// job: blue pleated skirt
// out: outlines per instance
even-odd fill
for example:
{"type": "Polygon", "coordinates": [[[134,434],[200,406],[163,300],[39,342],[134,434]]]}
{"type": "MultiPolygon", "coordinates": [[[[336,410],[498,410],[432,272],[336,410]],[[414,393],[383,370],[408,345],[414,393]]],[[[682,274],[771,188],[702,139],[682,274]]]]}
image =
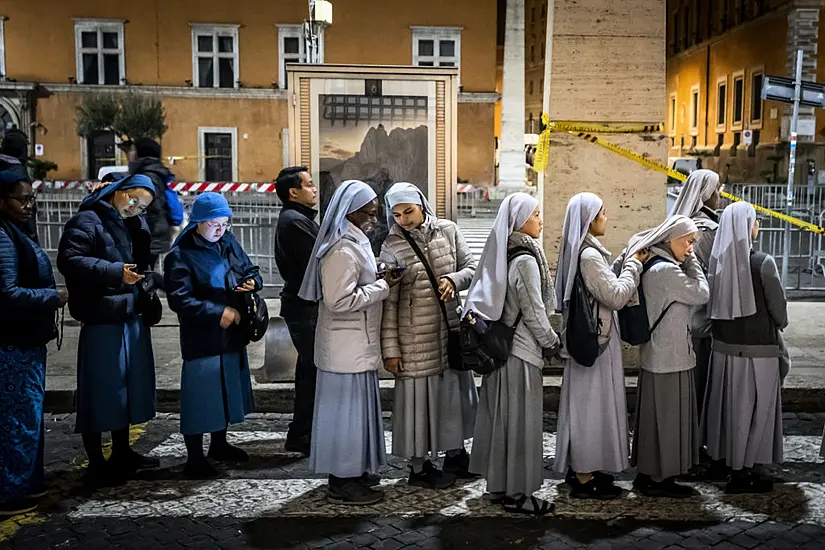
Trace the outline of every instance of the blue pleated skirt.
{"type": "Polygon", "coordinates": [[[182,369],[181,384],[181,433],[188,435],[204,434],[224,430],[229,425],[243,422],[246,415],[252,412],[254,407],[251,379],[246,350],[242,351],[184,361],[182,369]]]}
{"type": "Polygon", "coordinates": [[[155,370],[150,331],[139,318],[120,325],[85,325],[81,328],[78,350],[77,415],[75,433],[91,433],[112,431],[147,422],[155,416],[155,370]]]}

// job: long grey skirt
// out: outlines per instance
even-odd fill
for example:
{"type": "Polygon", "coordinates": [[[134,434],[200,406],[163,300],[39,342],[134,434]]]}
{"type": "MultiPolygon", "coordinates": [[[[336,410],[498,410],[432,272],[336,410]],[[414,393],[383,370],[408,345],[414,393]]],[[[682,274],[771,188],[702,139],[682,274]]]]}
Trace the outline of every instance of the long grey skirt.
{"type": "Polygon", "coordinates": [[[654,373],[644,370],[640,370],[637,392],[637,402],[631,464],[636,467],[639,473],[651,476],[655,482],[686,473],[699,459],[699,450],[701,443],[695,392],[694,369],[672,373],[654,373]]]}
{"type": "Polygon", "coordinates": [[[565,366],[560,398],[556,447],[555,468],[557,472],[566,472],[569,465],[576,472],[585,473],[597,471],[621,472],[629,467],[629,449],[626,398],[620,339],[614,326],[608,345],[592,367],[581,366],[572,359],[568,359],[565,366]]]}
{"type": "Polygon", "coordinates": [[[532,494],[541,487],[543,480],[543,394],[541,369],[511,355],[505,367],[483,377],[469,470],[485,477],[487,482],[487,491],[491,493],[503,493],[507,495],[532,494]]]}
{"type": "Polygon", "coordinates": [[[383,429],[378,373],[374,371],[351,374],[340,374],[318,370],[317,375],[310,458],[310,465],[314,472],[349,478],[361,476],[364,472],[375,473],[386,461],[386,452],[383,429]]]}
{"type": "Polygon", "coordinates": [[[394,392],[392,454],[404,458],[423,457],[429,453],[463,448],[465,440],[473,437],[478,400],[478,394],[472,372],[461,372],[447,369],[441,374],[425,377],[396,379],[394,392]]]}
{"type": "Polygon", "coordinates": [[[751,468],[756,464],[777,464],[783,461],[783,434],[779,358],[760,358],[736,357],[714,352],[712,358],[707,395],[705,400],[702,424],[703,439],[709,454],[714,460],[725,459],[727,465],[733,469],[751,468]]]}

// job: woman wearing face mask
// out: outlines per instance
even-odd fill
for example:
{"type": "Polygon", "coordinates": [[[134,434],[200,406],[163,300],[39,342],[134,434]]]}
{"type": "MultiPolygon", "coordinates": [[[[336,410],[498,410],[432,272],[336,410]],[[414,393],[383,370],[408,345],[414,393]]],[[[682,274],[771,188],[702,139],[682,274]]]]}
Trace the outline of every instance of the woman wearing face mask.
{"type": "Polygon", "coordinates": [[[184,473],[190,479],[211,479],[220,474],[207,460],[203,452],[203,434],[212,433],[208,457],[219,462],[247,462],[249,457],[246,452],[227,443],[227,425],[243,422],[244,417],[253,410],[252,386],[246,349],[248,342],[239,325],[244,292],[256,292],[263,287],[259,272],[228,228],[232,212],[225,198],[218,193],[209,192],[199,195],[194,201],[189,224],[174,243],[164,262],[165,284],[170,308],[179,315],[183,364],[181,382],[181,428],[187,448],[188,458],[184,473]]]}
{"type": "Polygon", "coordinates": [[[566,320],[576,275],[580,272],[587,291],[595,300],[593,310],[599,321],[599,357],[591,367],[583,367],[570,358],[566,360],[560,400],[555,466],[557,471],[565,473],[572,497],[607,500],[619,497],[623,490],[614,484],[614,477],[603,472],[621,472],[629,468],[629,450],[622,350],[615,312],[625,306],[635,293],[648,252],[641,249],[624,265],[618,277],[609,264],[610,254],[598,240],[606,231],[607,219],[603,202],[596,194],[582,192],[569,200],[563,228],[556,283],[556,297],[566,320]]]}
{"type": "Polygon", "coordinates": [[[464,315],[470,313],[485,320],[497,320],[516,329],[510,357],[505,366],[483,377],[469,471],[483,475],[487,482],[487,490],[493,502],[502,504],[507,511],[535,515],[546,515],[553,511],[554,505],[533,495],[543,484],[543,403],[542,370],[545,357],[558,353],[559,339],[550,324],[549,316],[555,309],[555,294],[548,264],[539,240],[542,228],[542,220],[537,199],[523,193],[514,193],[503,201],[484,249],[465,304],[464,315]],[[508,263],[508,251],[527,249],[531,253],[516,257],[508,263]]]}
{"type": "Polygon", "coordinates": [[[69,305],[71,316],[82,323],[78,352],[77,415],[75,431],[81,434],[89,462],[86,478],[92,485],[102,485],[120,481],[138,470],[159,466],[159,460],[139,455],[129,447],[129,425],[146,423],[155,415],[155,374],[150,332],[143,322],[138,305],[139,291],[136,284],[145,277],[142,273],[149,265],[150,234],[141,214],[153,200],[154,186],[147,176],[135,175],[123,178],[92,193],[83,200],[76,215],[67,222],[60,240],[57,264],[74,299],[69,305]],[[112,432],[112,454],[108,462],[103,458],[101,432],[112,432]]]}
{"type": "Polygon", "coordinates": [[[385,461],[385,446],[377,370],[382,366],[380,333],[383,303],[398,280],[389,270],[380,276],[368,236],[377,221],[378,202],[375,192],[364,182],[349,180],[338,186],[327,208],[307,269],[299,295],[303,300],[319,302],[319,314],[316,332],[315,361],[318,369],[311,441],[310,464],[315,472],[329,474],[327,500],[333,504],[362,505],[375,504],[383,498],[383,492],[372,488],[378,483],[377,470],[385,461]]]}
{"type": "Polygon", "coordinates": [[[711,296],[708,309],[713,325],[713,351],[708,390],[702,424],[705,442],[712,460],[723,460],[732,471],[727,483],[726,492],[732,494],[770,492],[773,487],[772,481],[761,479],[753,470],[754,465],[777,464],[782,462],[783,451],[780,361],[781,350],[779,332],[788,326],[787,301],[774,259],[765,253],[752,251],[752,243],[758,234],[759,226],[754,208],[749,204],[740,202],[728,206],[723,213],[709,263],[711,296]]]}
{"type": "Polygon", "coordinates": [[[652,263],[642,276],[641,283],[645,296],[647,316],[650,326],[658,324],[649,341],[640,346],[640,370],[637,393],[636,421],[631,462],[639,470],[633,486],[644,495],[654,497],[687,498],[693,495],[692,487],[676,484],[675,477],[686,473],[698,460],[700,440],[694,378],[695,361],[690,330],[692,308],[706,303],[709,297],[709,287],[700,265],[692,251],[699,233],[696,224],[689,218],[676,214],[656,228],[634,236],[628,246],[626,257],[631,258],[640,250],[650,249],[652,263]]]}
{"type": "Polygon", "coordinates": [[[464,441],[472,437],[478,397],[472,373],[449,370],[447,354],[448,327],[444,319],[445,311],[452,327],[459,327],[456,313],[456,295],[469,287],[476,265],[471,252],[455,223],[436,218],[431,206],[418,188],[410,183],[397,183],[386,192],[385,199],[390,229],[382,249],[381,260],[389,266],[406,266],[401,283],[392,289],[384,305],[382,328],[382,349],[385,368],[396,376],[393,412],[393,454],[410,460],[409,485],[440,489],[452,485],[458,477],[469,478],[469,456],[464,448],[464,441]],[[426,456],[447,450],[443,471],[436,468],[426,456]],[[413,240],[424,259],[419,258],[407,239],[413,240]],[[427,268],[437,281],[438,289],[432,287],[427,268]]]}
{"type": "MultiPolygon", "coordinates": [[[[710,170],[702,169],[691,173],[682,188],[670,215],[681,215],[692,218],[698,229],[697,241],[694,246],[694,253],[707,277],[711,253],[719,224],[719,217],[717,213],[724,188],[717,173],[710,170]]],[[[711,325],[705,305],[694,307],[691,325],[694,349],[696,356],[696,371],[695,375],[697,400],[700,413],[703,405],[711,352],[711,325]]]]}
{"type": "Polygon", "coordinates": [[[26,175],[21,170],[5,170],[0,173],[0,311],[4,312],[0,320],[0,423],[4,432],[0,439],[0,517],[25,513],[38,507],[36,498],[45,494],[43,479],[43,403],[45,391],[46,344],[56,338],[55,313],[69,299],[66,291],[56,289],[52,268],[48,256],[38,244],[36,233],[31,233],[35,193],[26,175]]]}

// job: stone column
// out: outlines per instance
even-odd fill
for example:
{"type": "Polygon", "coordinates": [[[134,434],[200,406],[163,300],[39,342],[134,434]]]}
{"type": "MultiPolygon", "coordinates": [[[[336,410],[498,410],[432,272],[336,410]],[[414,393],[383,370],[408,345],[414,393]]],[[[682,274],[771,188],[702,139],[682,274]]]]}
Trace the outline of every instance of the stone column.
{"type": "MultiPolygon", "coordinates": [[[[818,32],[819,26],[819,9],[796,8],[789,11],[787,16],[788,28],[787,38],[786,69],[788,78],[795,78],[797,50],[802,49],[803,53],[803,60],[802,79],[808,81],[817,81],[818,32]]],[[[799,111],[799,141],[814,141],[814,136],[804,131],[811,128],[815,131],[815,108],[811,107],[800,106],[799,111]]],[[[783,110],[782,136],[784,140],[789,140],[790,117],[792,116],[792,105],[785,104],[783,110]]]]}
{"type": "Polygon", "coordinates": [[[499,179],[501,187],[521,187],[525,186],[526,168],[524,147],[525,71],[524,41],[525,15],[524,0],[507,0],[504,49],[501,130],[499,165],[499,179]]]}

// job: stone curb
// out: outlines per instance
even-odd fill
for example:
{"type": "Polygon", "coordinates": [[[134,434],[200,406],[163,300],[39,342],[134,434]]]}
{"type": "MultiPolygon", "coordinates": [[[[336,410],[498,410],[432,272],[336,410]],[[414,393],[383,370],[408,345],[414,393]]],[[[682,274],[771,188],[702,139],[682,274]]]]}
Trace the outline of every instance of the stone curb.
{"type": "MultiPolygon", "coordinates": [[[[293,413],[294,387],[292,383],[276,384],[275,387],[261,387],[253,389],[256,412],[277,413],[293,413]]],[[[825,412],[825,388],[782,388],[783,411],[791,413],[812,413],[825,412]]],[[[46,390],[44,411],[53,414],[64,414],[74,412],[74,390],[46,390]]],[[[157,389],[157,412],[180,412],[180,389],[157,389]]],[[[544,383],[544,409],[549,412],[558,410],[561,386],[558,384],[544,383]]],[[[382,385],[381,389],[382,409],[389,412],[392,408],[393,388],[382,385]]],[[[633,386],[626,389],[628,412],[635,411],[636,395],[635,379],[633,386]]]]}

